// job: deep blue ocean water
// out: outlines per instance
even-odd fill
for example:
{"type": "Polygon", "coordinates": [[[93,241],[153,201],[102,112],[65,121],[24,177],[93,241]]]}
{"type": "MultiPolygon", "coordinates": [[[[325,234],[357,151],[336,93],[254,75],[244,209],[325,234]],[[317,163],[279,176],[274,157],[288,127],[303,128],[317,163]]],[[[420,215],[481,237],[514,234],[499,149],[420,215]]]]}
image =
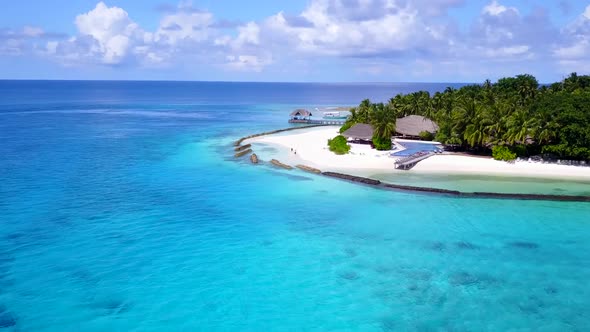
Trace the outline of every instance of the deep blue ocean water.
{"type": "Polygon", "coordinates": [[[260,131],[286,127],[286,116],[293,107],[354,105],[365,98],[384,101],[396,93],[422,89],[441,90],[447,85],[394,84],[390,85],[143,82],[60,82],[0,81],[0,330],[15,331],[533,331],[585,331],[590,324],[590,204],[578,203],[461,199],[440,196],[381,191],[295,171],[289,172],[234,161],[231,143],[235,138],[260,131]]]}

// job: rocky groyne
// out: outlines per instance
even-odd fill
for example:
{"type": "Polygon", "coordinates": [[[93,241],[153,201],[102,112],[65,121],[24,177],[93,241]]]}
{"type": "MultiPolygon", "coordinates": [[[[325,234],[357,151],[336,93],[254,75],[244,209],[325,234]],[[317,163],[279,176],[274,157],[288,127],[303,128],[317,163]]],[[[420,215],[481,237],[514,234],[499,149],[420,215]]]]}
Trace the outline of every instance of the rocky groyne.
{"type": "Polygon", "coordinates": [[[384,183],[378,180],[346,174],[333,172],[323,172],[322,175],[347,181],[372,186],[378,188],[400,191],[417,192],[448,195],[463,198],[478,198],[501,199],[526,200],[562,201],[577,202],[590,202],[590,196],[555,195],[535,194],[498,193],[480,192],[464,192],[434,188],[409,186],[384,183]]]}
{"type": "Polygon", "coordinates": [[[238,158],[243,156],[247,154],[252,152],[252,149],[248,149],[240,151],[236,153],[235,153],[234,157],[238,158]]]}
{"type": "Polygon", "coordinates": [[[293,168],[292,166],[282,163],[279,161],[275,159],[273,159],[269,162],[274,165],[281,168],[289,170],[292,170],[293,168]]]}
{"type": "Polygon", "coordinates": [[[322,173],[319,169],[311,167],[304,165],[296,165],[296,167],[304,171],[311,173],[317,174],[321,174],[322,173]]]}

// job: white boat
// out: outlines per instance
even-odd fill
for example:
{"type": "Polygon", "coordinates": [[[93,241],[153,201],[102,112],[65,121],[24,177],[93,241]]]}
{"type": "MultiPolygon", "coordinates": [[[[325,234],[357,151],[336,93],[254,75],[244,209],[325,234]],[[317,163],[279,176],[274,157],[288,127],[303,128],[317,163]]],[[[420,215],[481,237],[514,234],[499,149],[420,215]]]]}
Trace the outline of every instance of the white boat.
{"type": "Polygon", "coordinates": [[[346,114],[342,114],[339,112],[324,112],[323,114],[323,118],[328,119],[346,119],[348,116],[346,114]]]}

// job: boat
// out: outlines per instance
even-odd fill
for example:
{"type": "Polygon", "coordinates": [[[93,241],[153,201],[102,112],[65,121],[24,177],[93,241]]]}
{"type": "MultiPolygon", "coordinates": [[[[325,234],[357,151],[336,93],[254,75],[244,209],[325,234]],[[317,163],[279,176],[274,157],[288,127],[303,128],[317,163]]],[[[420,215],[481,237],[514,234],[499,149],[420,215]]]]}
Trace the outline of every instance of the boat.
{"type": "Polygon", "coordinates": [[[326,119],[345,119],[349,116],[346,114],[342,114],[339,112],[323,112],[323,118],[326,119]]]}

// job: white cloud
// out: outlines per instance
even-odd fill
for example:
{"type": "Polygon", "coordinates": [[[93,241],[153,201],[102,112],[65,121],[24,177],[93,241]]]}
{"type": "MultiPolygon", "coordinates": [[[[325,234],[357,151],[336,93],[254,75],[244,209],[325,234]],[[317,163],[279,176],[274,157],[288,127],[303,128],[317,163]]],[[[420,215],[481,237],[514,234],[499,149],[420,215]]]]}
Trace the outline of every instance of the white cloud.
{"type": "Polygon", "coordinates": [[[309,0],[308,5],[299,13],[279,12],[262,20],[246,22],[230,22],[218,19],[210,12],[193,8],[191,1],[183,1],[176,7],[166,6],[156,29],[147,32],[135,22],[124,9],[99,2],[94,9],[77,16],[75,22],[79,33],[66,40],[51,40],[43,29],[29,26],[13,31],[0,33],[0,52],[17,54],[25,49],[28,39],[42,40],[41,53],[55,58],[67,65],[88,64],[164,67],[179,66],[187,63],[204,64],[234,71],[260,72],[270,68],[276,71],[293,63],[305,63],[305,70],[311,72],[326,59],[338,59],[339,63],[353,63],[353,72],[384,76],[393,69],[400,75],[405,73],[414,77],[436,75],[434,68],[471,71],[475,61],[486,64],[502,61],[506,66],[530,59],[549,58],[571,65],[574,60],[583,62],[585,54],[590,53],[590,5],[575,21],[560,31],[553,26],[547,12],[538,7],[530,13],[521,14],[517,8],[506,5],[502,0],[490,1],[477,12],[468,31],[462,31],[447,11],[451,8],[464,4],[467,0],[309,0]]]}
{"type": "Polygon", "coordinates": [[[258,45],[260,41],[259,40],[260,29],[258,25],[254,22],[250,22],[245,25],[238,27],[239,34],[235,42],[234,47],[238,48],[244,45],[250,44],[253,45],[258,45]]]}
{"type": "Polygon", "coordinates": [[[411,51],[416,47],[433,48],[439,45],[432,42],[444,40],[444,26],[435,26],[427,24],[422,20],[418,9],[408,2],[390,0],[386,1],[370,1],[362,0],[345,2],[334,0],[313,0],[307,8],[294,20],[281,12],[267,19],[263,25],[263,30],[272,35],[268,38],[282,45],[289,43],[298,51],[314,54],[340,56],[354,56],[373,55],[390,52],[411,51]]]}
{"type": "Polygon", "coordinates": [[[590,44],[590,4],[579,17],[563,29],[560,40],[562,42],[558,44],[553,48],[553,56],[557,59],[558,63],[562,69],[569,72],[576,71],[590,71],[590,44]]]}
{"type": "Polygon", "coordinates": [[[489,57],[511,57],[525,55],[530,55],[529,53],[530,47],[526,45],[515,45],[517,46],[504,47],[493,49],[489,49],[485,50],[485,54],[489,57]]]}
{"type": "Polygon", "coordinates": [[[232,70],[243,71],[249,71],[260,72],[264,67],[273,61],[269,58],[265,59],[255,55],[228,55],[226,58],[227,62],[225,67],[232,70]]]}
{"type": "Polygon", "coordinates": [[[554,55],[561,59],[575,59],[579,58],[586,57],[590,54],[590,41],[587,39],[583,39],[576,43],[570,46],[561,47],[554,49],[554,55]]]}
{"type": "Polygon", "coordinates": [[[93,10],[77,16],[75,22],[80,35],[56,44],[53,40],[47,43],[46,48],[48,52],[67,62],[82,62],[86,61],[114,65],[120,64],[133,55],[133,48],[143,44],[145,32],[134,22],[130,19],[126,11],[118,7],[109,7],[103,2],[99,2],[93,10]]]}
{"type": "Polygon", "coordinates": [[[199,12],[184,10],[186,4],[179,6],[179,11],[165,16],[161,21],[158,29],[155,34],[154,41],[165,43],[172,45],[176,45],[182,42],[202,42],[208,40],[212,33],[211,26],[213,22],[213,15],[208,12],[199,12]]]}
{"type": "Polygon", "coordinates": [[[507,7],[500,4],[495,0],[490,3],[484,7],[482,13],[485,14],[493,16],[499,16],[504,13],[509,12],[513,12],[518,14],[518,10],[514,7],[507,7]]]}
{"type": "Polygon", "coordinates": [[[43,35],[44,34],[44,30],[38,27],[28,26],[24,26],[22,34],[28,37],[38,37],[43,35]]]}
{"type": "Polygon", "coordinates": [[[476,56],[482,56],[495,61],[518,60],[531,59],[543,54],[547,54],[547,45],[559,37],[559,32],[551,23],[548,12],[539,7],[526,15],[522,15],[517,8],[506,6],[495,0],[486,5],[482,10],[480,15],[473,24],[469,37],[464,41],[465,51],[476,56]]]}

